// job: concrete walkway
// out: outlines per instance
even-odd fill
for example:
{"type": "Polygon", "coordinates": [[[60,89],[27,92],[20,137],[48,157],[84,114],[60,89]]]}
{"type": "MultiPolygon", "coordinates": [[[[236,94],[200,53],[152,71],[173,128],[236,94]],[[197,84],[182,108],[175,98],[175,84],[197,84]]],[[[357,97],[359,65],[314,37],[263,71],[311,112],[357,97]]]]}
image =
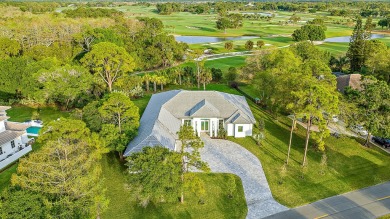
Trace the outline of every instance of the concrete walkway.
{"type": "Polygon", "coordinates": [[[203,136],[201,137],[205,144],[205,147],[200,150],[202,160],[208,163],[212,172],[231,173],[241,177],[248,209],[247,219],[258,219],[287,210],[288,208],[276,202],[272,196],[268,183],[263,171],[260,161],[251,153],[241,146],[231,141],[216,139],[211,139],[207,136],[203,136]]]}
{"type": "Polygon", "coordinates": [[[386,182],[378,185],[332,197],[321,200],[307,205],[292,209],[267,217],[267,219],[292,219],[321,218],[340,218],[363,219],[373,219],[390,213],[390,182],[386,182]]]}

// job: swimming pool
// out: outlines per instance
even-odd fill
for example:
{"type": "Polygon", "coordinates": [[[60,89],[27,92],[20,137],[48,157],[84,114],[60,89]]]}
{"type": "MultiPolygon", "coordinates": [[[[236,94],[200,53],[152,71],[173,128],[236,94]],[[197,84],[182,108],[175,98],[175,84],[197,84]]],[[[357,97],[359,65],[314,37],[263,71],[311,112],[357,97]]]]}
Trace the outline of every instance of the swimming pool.
{"type": "Polygon", "coordinates": [[[38,127],[32,126],[26,129],[27,135],[36,136],[38,136],[39,130],[40,132],[41,127],[38,127]]]}

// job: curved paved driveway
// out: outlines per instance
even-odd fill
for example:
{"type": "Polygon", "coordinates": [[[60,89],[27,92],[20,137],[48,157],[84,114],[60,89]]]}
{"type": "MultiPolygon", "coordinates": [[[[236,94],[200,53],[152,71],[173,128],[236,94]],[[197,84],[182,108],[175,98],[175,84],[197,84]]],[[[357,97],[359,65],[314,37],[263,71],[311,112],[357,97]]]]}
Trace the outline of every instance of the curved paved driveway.
{"type": "Polygon", "coordinates": [[[205,147],[200,150],[202,160],[208,163],[212,172],[231,173],[237,175],[241,178],[243,186],[248,209],[247,219],[258,219],[289,209],[274,200],[270,190],[260,162],[254,155],[241,146],[231,141],[216,139],[211,139],[207,136],[203,136],[201,137],[205,144],[205,147]]]}

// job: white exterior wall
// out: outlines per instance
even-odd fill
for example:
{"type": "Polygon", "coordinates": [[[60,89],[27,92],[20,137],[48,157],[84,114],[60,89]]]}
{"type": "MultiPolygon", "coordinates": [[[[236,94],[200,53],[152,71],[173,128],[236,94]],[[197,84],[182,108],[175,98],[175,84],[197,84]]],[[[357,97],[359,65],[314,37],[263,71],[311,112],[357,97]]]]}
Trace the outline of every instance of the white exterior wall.
{"type": "MultiPolygon", "coordinates": [[[[209,131],[207,134],[212,137],[213,137],[217,136],[218,130],[218,123],[219,119],[217,118],[192,118],[191,121],[191,125],[196,131],[198,136],[200,136],[201,130],[201,120],[207,119],[208,121],[209,119],[209,131]]],[[[182,124],[184,124],[184,121],[190,119],[182,119],[182,124]]]]}
{"type": "MultiPolygon", "coordinates": [[[[228,136],[241,137],[252,136],[252,134],[253,124],[228,124],[223,127],[227,130],[227,134],[228,136]],[[240,126],[244,127],[242,132],[238,132],[238,127],[240,126]]],[[[219,125],[219,120],[221,119],[215,118],[192,118],[191,121],[191,126],[195,128],[194,129],[196,132],[198,136],[200,136],[201,130],[201,120],[206,119],[210,120],[209,121],[209,131],[207,134],[211,137],[215,137],[218,135],[219,125]]],[[[182,124],[184,124],[184,120],[190,120],[188,119],[182,119],[182,124]]]]}
{"type": "Polygon", "coordinates": [[[20,145],[24,147],[24,144],[28,142],[23,142],[21,136],[20,136],[15,139],[14,138],[15,143],[15,147],[13,148],[12,149],[11,142],[8,142],[0,146],[2,148],[3,154],[0,155],[0,160],[6,159],[9,154],[10,154],[16,153],[18,150],[18,146],[20,145]]]}
{"type": "Polygon", "coordinates": [[[235,129],[234,133],[235,133],[234,137],[241,137],[252,136],[252,129],[253,125],[251,124],[235,124],[234,131],[235,129]],[[238,131],[238,127],[241,126],[243,127],[243,131],[241,132],[238,131]]]}
{"type": "Polygon", "coordinates": [[[227,124],[227,135],[230,136],[234,136],[234,124],[227,124]]]}
{"type": "Polygon", "coordinates": [[[7,158],[3,159],[1,159],[0,164],[0,169],[2,169],[12,163],[32,150],[32,148],[30,144],[29,146],[28,146],[17,152],[11,156],[7,158]]]}
{"type": "Polygon", "coordinates": [[[0,121],[0,132],[2,132],[6,130],[5,127],[5,121],[3,120],[4,121],[0,121]]]}

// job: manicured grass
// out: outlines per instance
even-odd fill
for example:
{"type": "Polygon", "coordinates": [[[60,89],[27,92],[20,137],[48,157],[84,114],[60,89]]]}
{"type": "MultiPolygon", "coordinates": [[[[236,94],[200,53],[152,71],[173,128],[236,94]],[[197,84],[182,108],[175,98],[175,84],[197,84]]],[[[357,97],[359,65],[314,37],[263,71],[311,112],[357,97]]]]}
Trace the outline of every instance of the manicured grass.
{"type": "Polygon", "coordinates": [[[148,207],[144,208],[138,205],[134,200],[129,189],[127,189],[126,179],[125,166],[118,161],[111,153],[103,158],[102,162],[103,172],[105,179],[106,194],[110,201],[109,208],[102,216],[103,219],[118,218],[124,219],[129,218],[179,218],[208,218],[212,219],[217,218],[245,218],[247,210],[242,184],[240,178],[236,176],[236,190],[232,199],[228,198],[227,186],[226,184],[229,174],[198,173],[205,186],[206,192],[204,204],[199,204],[195,195],[188,192],[185,193],[185,204],[178,203],[174,204],[160,203],[155,204],[151,203],[148,207]]]}
{"type": "Polygon", "coordinates": [[[140,116],[141,115],[142,115],[151,97],[151,93],[148,93],[144,95],[144,97],[136,99],[133,99],[132,101],[139,109],[140,116]]]}
{"type": "Polygon", "coordinates": [[[377,184],[385,181],[390,180],[390,173],[389,169],[390,163],[389,155],[376,147],[368,148],[364,147],[355,139],[344,137],[337,139],[333,137],[326,138],[326,152],[328,159],[324,175],[320,173],[321,165],[320,165],[322,153],[318,151],[310,145],[308,152],[308,167],[303,174],[301,165],[303,157],[305,129],[298,126],[298,130],[294,134],[290,160],[287,170],[287,175],[283,180],[280,171],[286,159],[291,120],[286,117],[279,117],[277,121],[271,116],[250,102],[251,109],[257,119],[263,119],[265,122],[265,134],[266,138],[259,147],[250,137],[237,139],[231,138],[230,140],[238,143],[250,151],[260,159],[272,192],[275,199],[281,203],[289,207],[293,207],[316,201],[320,199],[377,184]]]}
{"type": "Polygon", "coordinates": [[[235,57],[224,58],[222,59],[210,60],[206,61],[205,66],[209,68],[218,68],[224,71],[228,70],[228,68],[233,67],[239,68],[245,65],[246,56],[237,56],[235,57]]]}
{"type": "MultiPolygon", "coordinates": [[[[223,71],[227,71],[229,67],[234,67],[238,68],[243,66],[245,65],[245,61],[247,56],[234,56],[236,57],[221,58],[223,59],[207,60],[205,62],[205,67],[210,68],[218,68],[222,70],[223,71]]],[[[195,68],[195,64],[192,62],[186,62],[180,65],[182,67],[189,66],[193,68],[195,68]]]]}
{"type": "Polygon", "coordinates": [[[324,44],[318,45],[318,48],[327,51],[329,51],[332,55],[337,56],[344,56],[346,53],[348,49],[349,45],[349,43],[339,43],[327,42],[322,43],[324,44]]]}
{"type": "Polygon", "coordinates": [[[52,107],[34,108],[26,106],[13,106],[11,109],[7,110],[7,115],[11,118],[8,120],[18,122],[23,122],[29,120],[31,120],[31,118],[34,112],[38,111],[39,113],[40,119],[45,123],[56,119],[61,117],[65,117],[65,118],[69,116],[69,112],[64,112],[52,107]]]}

